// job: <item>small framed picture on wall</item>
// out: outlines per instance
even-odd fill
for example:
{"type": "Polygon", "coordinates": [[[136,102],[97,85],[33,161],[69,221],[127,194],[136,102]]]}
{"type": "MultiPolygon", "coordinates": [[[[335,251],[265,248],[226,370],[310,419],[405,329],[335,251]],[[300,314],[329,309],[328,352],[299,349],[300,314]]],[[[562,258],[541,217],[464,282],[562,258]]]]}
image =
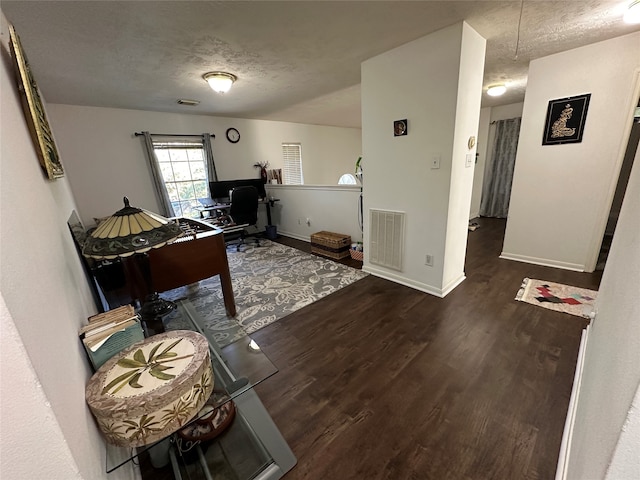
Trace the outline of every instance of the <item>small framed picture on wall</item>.
{"type": "Polygon", "coordinates": [[[552,145],[574,143],[578,143],[582,141],[583,134],[591,93],[549,101],[546,118],[543,140],[543,145],[552,145]]]}

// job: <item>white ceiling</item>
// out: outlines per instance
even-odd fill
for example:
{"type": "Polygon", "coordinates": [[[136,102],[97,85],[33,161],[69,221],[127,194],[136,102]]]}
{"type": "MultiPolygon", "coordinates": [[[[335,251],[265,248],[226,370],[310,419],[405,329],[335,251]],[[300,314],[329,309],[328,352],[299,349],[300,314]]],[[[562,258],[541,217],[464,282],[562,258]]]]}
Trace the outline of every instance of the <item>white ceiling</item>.
{"type": "MultiPolygon", "coordinates": [[[[464,19],[487,40],[484,86],[507,81],[510,91],[496,100],[483,93],[483,107],[523,101],[529,60],[640,30],[640,25],[625,25],[620,17],[630,0],[396,1],[1,1],[2,12],[17,30],[39,86],[47,102],[55,103],[162,111],[352,127],[360,127],[360,63],[367,59],[464,19]],[[227,95],[216,95],[201,77],[204,73],[215,70],[230,71],[239,79],[227,95]],[[178,98],[201,100],[197,108],[176,104],[178,98]]],[[[389,72],[389,88],[394,88],[394,77],[403,72],[389,72]]]]}

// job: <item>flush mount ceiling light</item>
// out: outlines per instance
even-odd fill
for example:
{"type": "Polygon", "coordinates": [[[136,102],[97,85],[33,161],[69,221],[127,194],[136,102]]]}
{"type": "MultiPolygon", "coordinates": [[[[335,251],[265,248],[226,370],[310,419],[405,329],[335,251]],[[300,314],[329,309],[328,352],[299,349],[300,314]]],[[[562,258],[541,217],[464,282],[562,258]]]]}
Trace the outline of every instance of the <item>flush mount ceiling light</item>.
{"type": "Polygon", "coordinates": [[[635,0],[630,4],[625,13],[623,17],[624,22],[631,24],[636,24],[640,23],[640,0],[635,0]]]}
{"type": "Polygon", "coordinates": [[[203,75],[203,77],[209,84],[212,89],[218,93],[224,93],[228,92],[232,85],[237,79],[235,75],[225,72],[215,71],[217,72],[210,72],[203,75]]]}
{"type": "Polygon", "coordinates": [[[488,86],[487,93],[490,96],[499,96],[503,95],[506,91],[507,90],[505,85],[503,84],[498,84],[496,85],[488,86]]]}

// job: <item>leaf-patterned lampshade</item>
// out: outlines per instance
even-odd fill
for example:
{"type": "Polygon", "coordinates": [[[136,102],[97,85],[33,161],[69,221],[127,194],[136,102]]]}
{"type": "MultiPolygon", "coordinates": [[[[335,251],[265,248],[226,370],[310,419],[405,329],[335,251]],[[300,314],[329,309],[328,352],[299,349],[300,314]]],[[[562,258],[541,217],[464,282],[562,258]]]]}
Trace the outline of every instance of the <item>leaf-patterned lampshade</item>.
{"type": "Polygon", "coordinates": [[[115,213],[105,221],[101,222],[87,239],[83,247],[83,255],[95,259],[111,259],[130,256],[136,253],[143,253],[153,248],[158,248],[174,241],[183,234],[178,222],[173,222],[157,214],[138,208],[130,206],[128,198],[124,197],[125,207],[115,213]]]}

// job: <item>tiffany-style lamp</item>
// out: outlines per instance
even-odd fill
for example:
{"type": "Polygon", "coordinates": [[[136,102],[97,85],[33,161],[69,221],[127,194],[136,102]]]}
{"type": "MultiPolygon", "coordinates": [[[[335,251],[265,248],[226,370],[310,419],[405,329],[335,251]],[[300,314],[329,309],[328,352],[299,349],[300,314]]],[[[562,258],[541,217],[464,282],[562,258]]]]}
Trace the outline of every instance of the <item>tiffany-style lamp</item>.
{"type": "Polygon", "coordinates": [[[144,293],[154,292],[149,269],[142,265],[143,255],[153,248],[159,248],[174,241],[183,233],[178,223],[169,220],[157,214],[138,208],[130,206],[128,198],[124,197],[124,207],[102,222],[98,226],[87,238],[82,251],[84,256],[98,260],[108,260],[121,258],[124,271],[132,293],[132,300],[139,298],[142,303],[141,314],[144,318],[152,319],[165,314],[175,308],[175,304],[160,298],[157,293],[151,293],[143,299],[144,293]]]}

